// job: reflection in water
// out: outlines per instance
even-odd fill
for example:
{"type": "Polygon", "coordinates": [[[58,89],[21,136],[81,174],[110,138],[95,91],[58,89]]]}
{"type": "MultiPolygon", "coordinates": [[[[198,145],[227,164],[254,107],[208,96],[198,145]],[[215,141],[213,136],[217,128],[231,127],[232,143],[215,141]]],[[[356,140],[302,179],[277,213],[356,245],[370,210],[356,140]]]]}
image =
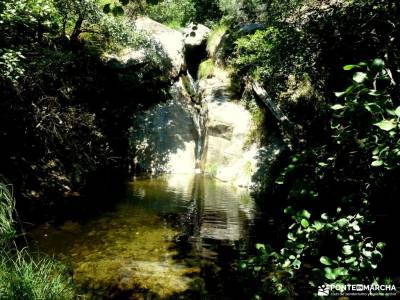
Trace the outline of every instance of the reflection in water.
{"type": "Polygon", "coordinates": [[[185,299],[190,298],[188,291],[211,295],[213,291],[207,291],[206,276],[214,276],[204,269],[222,270],[221,261],[240,256],[246,249],[247,241],[254,217],[254,204],[248,192],[210,179],[203,176],[172,175],[153,179],[137,179],[128,185],[128,192],[126,200],[118,204],[114,210],[86,223],[68,222],[57,228],[44,224],[30,233],[40,250],[55,255],[72,266],[75,281],[89,299],[117,298],[130,299],[154,299],[174,297],[180,295],[185,299]]]}

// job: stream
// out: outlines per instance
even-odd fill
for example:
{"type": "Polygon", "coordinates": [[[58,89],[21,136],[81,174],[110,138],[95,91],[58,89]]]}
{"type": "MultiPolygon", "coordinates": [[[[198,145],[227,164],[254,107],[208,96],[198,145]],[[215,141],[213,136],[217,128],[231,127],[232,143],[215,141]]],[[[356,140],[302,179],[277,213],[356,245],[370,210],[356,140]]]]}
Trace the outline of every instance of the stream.
{"type": "Polygon", "coordinates": [[[56,257],[70,266],[74,281],[83,294],[83,299],[240,299],[240,288],[233,283],[232,263],[245,256],[248,252],[252,237],[252,231],[257,215],[256,206],[248,191],[198,174],[199,175],[170,175],[154,178],[138,178],[127,184],[126,197],[117,203],[114,208],[84,222],[67,221],[57,226],[46,224],[40,225],[30,232],[29,236],[38,250],[56,257]]]}

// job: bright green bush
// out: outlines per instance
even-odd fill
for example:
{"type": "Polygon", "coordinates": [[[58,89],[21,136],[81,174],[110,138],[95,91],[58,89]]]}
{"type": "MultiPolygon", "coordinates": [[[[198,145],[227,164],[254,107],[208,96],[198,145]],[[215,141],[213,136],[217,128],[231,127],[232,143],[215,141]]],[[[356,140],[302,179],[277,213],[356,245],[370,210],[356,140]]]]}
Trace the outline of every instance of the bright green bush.
{"type": "Polygon", "coordinates": [[[8,80],[13,84],[16,85],[19,79],[24,73],[24,69],[21,65],[21,60],[25,58],[20,51],[16,51],[11,49],[0,49],[0,76],[8,80]]]}
{"type": "Polygon", "coordinates": [[[174,28],[182,27],[188,24],[189,22],[194,21],[194,17],[196,10],[194,1],[190,0],[179,0],[175,1],[161,1],[154,5],[149,4],[146,8],[146,12],[149,17],[159,22],[164,23],[174,28]]]}
{"type": "Polygon", "coordinates": [[[53,259],[45,257],[33,257],[26,249],[18,250],[11,246],[13,238],[15,237],[14,222],[15,205],[13,196],[10,191],[10,187],[0,182],[0,245],[2,248],[0,251],[0,299],[5,300],[13,299],[32,300],[74,299],[75,294],[71,278],[64,266],[53,259]]]}
{"type": "Polygon", "coordinates": [[[15,235],[14,222],[15,204],[14,199],[10,191],[10,187],[0,182],[0,245],[2,248],[0,251],[0,300],[12,300],[17,299],[26,300],[51,300],[58,299],[62,300],[75,299],[75,291],[72,283],[72,279],[69,275],[65,267],[53,259],[45,257],[34,257],[25,249],[19,250],[12,246],[15,235]]]}
{"type": "Polygon", "coordinates": [[[296,48],[300,38],[300,34],[289,27],[284,29],[271,26],[263,30],[258,30],[252,34],[243,36],[238,38],[235,43],[235,47],[233,55],[232,63],[241,75],[247,74],[258,80],[265,81],[280,83],[274,88],[277,90],[283,87],[285,78],[294,70],[295,57],[290,57],[296,48]],[[294,60],[289,64],[288,57],[294,60]]]}
{"type": "Polygon", "coordinates": [[[48,300],[61,299],[59,300],[75,299],[75,294],[71,279],[68,275],[67,270],[55,260],[50,258],[34,258],[24,249],[14,253],[1,251],[0,256],[0,299],[4,300],[17,299],[42,300],[48,300]]]}
{"type": "Polygon", "coordinates": [[[207,40],[207,51],[210,57],[216,58],[215,57],[216,55],[219,47],[221,44],[222,40],[228,29],[228,26],[222,23],[221,24],[215,25],[212,29],[207,40]]]}
{"type": "Polygon", "coordinates": [[[259,30],[255,33],[238,39],[236,43],[236,59],[233,61],[236,68],[240,70],[245,70],[258,79],[262,77],[271,76],[273,71],[271,62],[276,59],[277,59],[280,54],[276,49],[275,45],[282,38],[279,34],[279,31],[275,28],[271,27],[266,30],[259,30]]]}

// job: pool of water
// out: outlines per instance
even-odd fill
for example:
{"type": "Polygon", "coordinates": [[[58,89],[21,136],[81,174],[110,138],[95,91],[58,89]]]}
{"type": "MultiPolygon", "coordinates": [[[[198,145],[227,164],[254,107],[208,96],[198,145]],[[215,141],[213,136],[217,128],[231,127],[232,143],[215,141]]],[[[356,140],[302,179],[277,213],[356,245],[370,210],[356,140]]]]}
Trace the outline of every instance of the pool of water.
{"type": "Polygon", "coordinates": [[[55,256],[71,267],[76,285],[87,299],[241,299],[238,292],[241,288],[231,286],[231,264],[247,254],[250,242],[252,229],[257,214],[255,204],[248,191],[222,183],[201,175],[171,175],[157,178],[138,178],[128,184],[126,198],[116,204],[115,208],[89,220],[80,222],[69,221],[57,226],[44,224],[37,227],[28,234],[39,251],[55,256]]]}

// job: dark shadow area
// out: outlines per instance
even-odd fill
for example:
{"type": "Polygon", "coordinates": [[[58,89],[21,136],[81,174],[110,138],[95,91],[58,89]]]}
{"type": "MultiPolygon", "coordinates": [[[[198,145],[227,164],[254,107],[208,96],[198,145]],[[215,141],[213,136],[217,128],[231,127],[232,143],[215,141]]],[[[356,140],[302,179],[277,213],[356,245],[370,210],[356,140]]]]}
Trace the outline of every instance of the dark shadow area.
{"type": "Polygon", "coordinates": [[[197,46],[191,46],[187,45],[185,49],[185,59],[188,72],[191,74],[195,81],[196,79],[197,81],[197,75],[200,63],[207,58],[206,44],[205,40],[201,45],[197,46]]]}

